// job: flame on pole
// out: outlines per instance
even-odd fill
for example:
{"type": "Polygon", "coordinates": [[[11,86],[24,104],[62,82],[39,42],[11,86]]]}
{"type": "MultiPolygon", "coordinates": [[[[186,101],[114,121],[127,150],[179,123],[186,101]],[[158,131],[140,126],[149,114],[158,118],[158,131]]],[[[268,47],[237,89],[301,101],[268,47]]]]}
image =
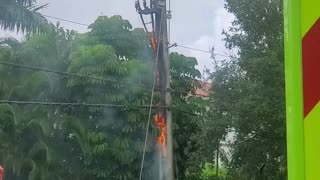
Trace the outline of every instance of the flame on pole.
{"type": "Polygon", "coordinates": [[[154,116],[154,120],[155,124],[159,129],[160,130],[160,134],[157,139],[157,141],[160,146],[160,149],[161,155],[164,159],[166,156],[166,131],[167,127],[166,125],[166,121],[164,117],[164,116],[159,113],[154,116]]]}

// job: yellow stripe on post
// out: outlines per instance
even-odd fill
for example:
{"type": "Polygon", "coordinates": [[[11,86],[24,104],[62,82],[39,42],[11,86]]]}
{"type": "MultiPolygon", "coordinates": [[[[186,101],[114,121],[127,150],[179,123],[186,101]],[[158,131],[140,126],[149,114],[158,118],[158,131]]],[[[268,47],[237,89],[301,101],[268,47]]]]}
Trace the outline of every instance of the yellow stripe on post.
{"type": "Polygon", "coordinates": [[[304,117],[305,159],[305,164],[306,180],[315,180],[320,179],[320,109],[320,86],[319,82],[320,78],[320,20],[319,22],[320,14],[320,0],[301,0],[301,31],[302,53],[303,75],[303,87],[304,109],[304,117]]]}
{"type": "Polygon", "coordinates": [[[319,11],[320,5],[320,0],[301,0],[301,22],[302,20],[301,27],[301,34],[303,38],[317,20],[319,18],[320,10],[319,11]]]}
{"type": "Polygon", "coordinates": [[[319,140],[320,134],[320,101],[315,107],[308,115],[305,119],[305,146],[306,174],[306,179],[309,180],[315,180],[320,179],[320,138],[319,140]]]}

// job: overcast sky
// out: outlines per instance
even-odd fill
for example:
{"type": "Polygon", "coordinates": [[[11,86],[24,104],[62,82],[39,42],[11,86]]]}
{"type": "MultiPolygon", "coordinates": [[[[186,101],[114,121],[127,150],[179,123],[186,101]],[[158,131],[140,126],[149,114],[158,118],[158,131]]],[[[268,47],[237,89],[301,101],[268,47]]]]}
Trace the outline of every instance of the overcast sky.
{"type": "MultiPolygon", "coordinates": [[[[224,48],[223,35],[221,35],[223,29],[228,30],[234,17],[224,9],[224,0],[171,0],[172,15],[171,28],[171,43],[177,43],[183,45],[205,50],[209,50],[209,47],[215,46],[216,53],[224,54],[229,52],[224,48]]],[[[39,5],[47,3],[50,5],[45,9],[40,11],[43,14],[88,24],[92,23],[99,15],[105,15],[109,16],[116,15],[121,15],[124,19],[128,19],[134,27],[142,27],[139,17],[135,10],[134,4],[134,0],[92,0],[88,1],[82,0],[38,0],[39,5]]],[[[211,69],[212,68],[210,54],[184,49],[178,47],[170,50],[177,51],[186,55],[197,57],[199,65],[198,68],[203,71],[205,65],[206,66],[211,69]]],[[[87,31],[86,27],[66,22],[60,22],[60,24],[66,28],[83,32],[87,31]]],[[[51,22],[56,22],[56,20],[48,18],[51,22]]],[[[0,35],[9,34],[6,32],[1,32],[0,35]]]]}

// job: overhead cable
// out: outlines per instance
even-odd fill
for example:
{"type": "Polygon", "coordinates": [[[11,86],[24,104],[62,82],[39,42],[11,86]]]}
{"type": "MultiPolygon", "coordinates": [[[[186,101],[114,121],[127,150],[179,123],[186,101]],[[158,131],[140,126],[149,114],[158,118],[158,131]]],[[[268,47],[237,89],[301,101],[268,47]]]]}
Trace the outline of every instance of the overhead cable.
{"type": "MultiPolygon", "coordinates": [[[[91,76],[87,76],[79,74],[73,73],[62,72],[54,70],[38,67],[26,65],[22,65],[8,62],[4,61],[0,61],[0,64],[5,65],[12,66],[17,68],[21,68],[28,69],[32,70],[45,72],[57,74],[66,76],[70,76],[82,78],[91,79],[96,80],[109,82],[114,83],[122,83],[122,82],[114,80],[101,78],[91,76]]],[[[146,86],[140,84],[134,83],[126,83],[128,82],[124,83],[123,84],[140,87],[146,88],[146,86]]]]}
{"type": "MultiPolygon", "coordinates": [[[[109,104],[98,104],[84,103],[86,102],[80,103],[71,103],[61,102],[63,103],[57,102],[48,102],[42,101],[44,102],[38,101],[24,101],[6,100],[0,100],[0,103],[3,104],[9,104],[28,105],[37,105],[56,106],[67,106],[86,107],[94,107],[113,108],[150,108],[150,105],[127,105],[109,104]]],[[[151,106],[151,108],[158,108],[161,106],[151,106]]],[[[166,106],[162,106],[160,107],[164,107],[166,106]]]]}
{"type": "MultiPolygon", "coordinates": [[[[232,56],[226,55],[219,53],[213,53],[207,50],[200,49],[196,48],[183,45],[182,45],[175,43],[171,45],[174,45],[175,47],[179,47],[187,49],[201,52],[210,54],[218,56],[226,57],[231,58],[235,58],[232,56]]],[[[58,20],[67,22],[80,25],[84,26],[88,26],[90,25],[86,24],[70,20],[56,17],[47,15],[44,15],[42,16],[58,20]]],[[[147,28],[146,27],[143,28],[147,30],[147,28]]],[[[144,21],[143,17],[142,20],[144,21]]],[[[145,26],[145,23],[143,23],[144,25],[145,26]]]]}
{"type": "MultiPolygon", "coordinates": [[[[90,79],[108,82],[118,84],[129,85],[143,88],[148,89],[152,89],[150,88],[149,88],[144,85],[136,83],[122,82],[114,80],[109,79],[99,78],[91,76],[87,76],[79,74],[63,72],[49,69],[38,67],[27,65],[22,65],[8,62],[4,61],[0,61],[0,64],[14,67],[19,68],[28,69],[36,71],[40,71],[45,72],[52,73],[60,75],[69,76],[67,77],[72,76],[82,78],[90,79]]],[[[168,90],[168,91],[176,93],[180,93],[189,94],[197,96],[201,96],[203,95],[184,91],[177,90],[170,89],[172,90],[168,90]]],[[[155,90],[158,90],[158,88],[155,88],[155,90]]]]}
{"type": "Polygon", "coordinates": [[[183,113],[187,114],[204,118],[210,118],[208,117],[202,116],[202,115],[187,111],[180,108],[164,106],[159,106],[151,105],[153,106],[147,105],[129,105],[109,104],[95,104],[83,102],[81,103],[58,102],[38,101],[27,101],[9,100],[0,100],[0,104],[7,104],[26,105],[35,105],[54,106],[62,106],[69,107],[67,106],[76,107],[92,107],[111,108],[131,108],[148,109],[151,107],[152,109],[161,108],[169,108],[173,110],[179,111],[183,113]]]}

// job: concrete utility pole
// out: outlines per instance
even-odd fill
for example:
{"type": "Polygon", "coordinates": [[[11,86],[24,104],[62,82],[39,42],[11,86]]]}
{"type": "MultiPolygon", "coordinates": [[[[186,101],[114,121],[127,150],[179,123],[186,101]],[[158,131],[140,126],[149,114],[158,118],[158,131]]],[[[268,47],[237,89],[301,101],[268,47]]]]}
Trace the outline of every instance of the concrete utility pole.
{"type": "Polygon", "coordinates": [[[159,46],[155,47],[154,52],[156,52],[157,62],[158,79],[158,83],[161,95],[160,100],[161,112],[160,112],[166,120],[166,149],[164,154],[160,154],[159,169],[159,180],[174,180],[173,151],[172,121],[172,116],[171,112],[169,108],[171,104],[170,81],[169,58],[168,37],[167,22],[168,18],[171,18],[171,14],[167,14],[167,5],[166,0],[150,0],[150,7],[147,7],[147,3],[146,0],[143,0],[143,9],[141,8],[139,0],[136,0],[136,7],[138,13],[139,13],[145,29],[147,33],[148,31],[146,24],[143,18],[143,15],[151,15],[152,27],[154,32],[152,32],[154,37],[152,37],[158,39],[157,43],[159,46]]]}
{"type": "Polygon", "coordinates": [[[160,13],[156,14],[155,21],[157,32],[160,32],[159,37],[160,41],[159,45],[158,66],[161,94],[161,106],[167,107],[163,109],[163,113],[166,119],[167,129],[167,143],[166,158],[163,160],[166,161],[162,167],[162,171],[163,175],[161,180],[174,180],[173,156],[173,147],[172,124],[172,114],[169,108],[171,104],[170,82],[169,59],[169,50],[168,46],[169,44],[168,40],[167,21],[167,15],[166,0],[154,0],[155,6],[161,9],[160,13]]]}

